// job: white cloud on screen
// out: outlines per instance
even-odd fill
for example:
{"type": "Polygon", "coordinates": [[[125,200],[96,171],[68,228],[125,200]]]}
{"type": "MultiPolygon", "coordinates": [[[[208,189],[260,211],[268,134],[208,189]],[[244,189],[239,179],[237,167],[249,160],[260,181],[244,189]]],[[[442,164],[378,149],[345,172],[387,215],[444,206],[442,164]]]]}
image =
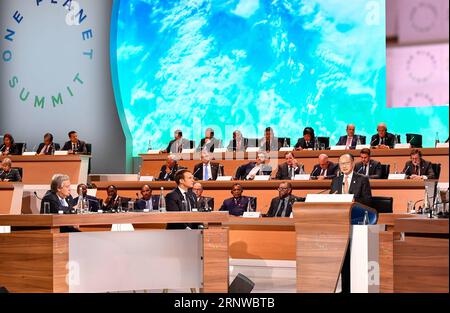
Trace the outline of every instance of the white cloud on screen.
{"type": "Polygon", "coordinates": [[[235,9],[231,12],[236,15],[240,16],[244,18],[248,18],[250,17],[259,9],[260,5],[259,0],[240,0],[235,9]]]}

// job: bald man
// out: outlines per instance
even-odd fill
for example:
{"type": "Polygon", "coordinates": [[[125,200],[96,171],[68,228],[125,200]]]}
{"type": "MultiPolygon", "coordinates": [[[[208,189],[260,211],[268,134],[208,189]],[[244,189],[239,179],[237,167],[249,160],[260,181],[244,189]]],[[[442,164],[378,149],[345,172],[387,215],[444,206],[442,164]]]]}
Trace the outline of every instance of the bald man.
{"type": "Polygon", "coordinates": [[[348,150],[349,149],[355,149],[359,138],[361,142],[361,144],[365,144],[365,137],[359,135],[355,135],[355,125],[353,124],[348,124],[346,130],[347,135],[345,136],[341,136],[339,140],[336,145],[340,146],[346,146],[348,150]]]}
{"type": "Polygon", "coordinates": [[[315,165],[312,172],[311,173],[311,179],[323,180],[328,179],[333,179],[337,174],[338,169],[338,165],[330,161],[329,160],[328,156],[325,154],[321,154],[318,158],[319,162],[320,163],[315,165]]]}
{"type": "Polygon", "coordinates": [[[379,149],[389,149],[394,148],[395,142],[395,136],[392,134],[387,132],[387,127],[385,123],[379,123],[377,127],[377,134],[373,135],[371,139],[371,144],[370,142],[371,147],[379,149]]]}
{"type": "Polygon", "coordinates": [[[354,165],[354,157],[350,154],[343,154],[339,159],[339,165],[340,171],[343,175],[338,176],[333,178],[332,185],[330,193],[345,194],[354,194],[354,201],[367,205],[371,205],[371,197],[372,197],[370,184],[369,179],[367,176],[359,174],[353,171],[354,165]]]}

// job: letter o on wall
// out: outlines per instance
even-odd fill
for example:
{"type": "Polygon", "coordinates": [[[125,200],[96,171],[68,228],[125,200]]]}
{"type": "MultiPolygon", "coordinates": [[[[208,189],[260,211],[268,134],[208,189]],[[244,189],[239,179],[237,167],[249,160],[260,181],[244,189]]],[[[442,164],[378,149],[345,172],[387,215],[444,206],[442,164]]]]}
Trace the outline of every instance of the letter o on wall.
{"type": "Polygon", "coordinates": [[[12,57],[12,52],[9,50],[5,50],[7,51],[4,51],[2,55],[2,59],[6,62],[7,62],[11,61],[12,57]]]}

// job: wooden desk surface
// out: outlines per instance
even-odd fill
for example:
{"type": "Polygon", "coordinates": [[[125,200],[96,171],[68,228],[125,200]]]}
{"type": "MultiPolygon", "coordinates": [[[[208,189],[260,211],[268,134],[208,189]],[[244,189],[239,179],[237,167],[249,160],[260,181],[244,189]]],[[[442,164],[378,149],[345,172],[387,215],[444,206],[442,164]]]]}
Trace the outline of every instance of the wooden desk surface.
{"type": "Polygon", "coordinates": [[[0,182],[0,214],[19,214],[21,213],[23,193],[24,186],[23,183],[4,182],[0,182]]]}
{"type": "Polygon", "coordinates": [[[400,218],[395,221],[394,232],[412,233],[419,234],[449,234],[449,219],[430,218],[424,217],[419,219],[415,218],[400,218]]]}
{"type": "Polygon", "coordinates": [[[91,158],[93,156],[87,155],[75,154],[71,154],[67,155],[42,155],[28,156],[18,155],[4,156],[0,156],[0,159],[9,158],[11,159],[13,163],[16,162],[65,162],[72,161],[87,160],[91,158]]]}

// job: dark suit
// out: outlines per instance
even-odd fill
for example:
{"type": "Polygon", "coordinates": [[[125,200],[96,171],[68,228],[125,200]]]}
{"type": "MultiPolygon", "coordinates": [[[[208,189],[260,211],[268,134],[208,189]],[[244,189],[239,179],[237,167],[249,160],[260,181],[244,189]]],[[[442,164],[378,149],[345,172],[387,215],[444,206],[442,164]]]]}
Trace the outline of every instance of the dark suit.
{"type": "Polygon", "coordinates": [[[175,174],[178,170],[185,169],[184,167],[179,167],[178,164],[175,164],[170,173],[167,174],[166,171],[167,165],[163,165],[161,168],[158,178],[158,180],[163,181],[173,181],[174,179],[175,174]]]}
{"type": "MultiPolygon", "coordinates": [[[[135,202],[134,210],[137,211],[143,211],[145,208],[146,210],[146,200],[145,200],[141,198],[135,202]]],[[[160,196],[158,195],[152,195],[149,201],[151,201],[152,205],[152,210],[159,210],[159,202],[160,196]]]]}
{"type": "MultiPolygon", "coordinates": [[[[224,172],[223,166],[221,164],[217,163],[210,162],[211,171],[208,175],[209,179],[207,180],[216,180],[218,176],[219,167],[221,167],[222,176],[224,172]]],[[[204,168],[203,163],[201,163],[194,166],[194,177],[198,180],[203,180],[203,170],[204,168]]]]}
{"type": "Polygon", "coordinates": [[[10,182],[18,182],[22,181],[22,179],[20,175],[19,170],[12,168],[11,168],[9,172],[5,172],[2,170],[0,170],[0,181],[4,181],[7,180],[10,182]]]}
{"type": "Polygon", "coordinates": [[[128,202],[132,199],[125,197],[118,196],[113,200],[109,201],[109,203],[103,203],[102,208],[102,210],[107,212],[110,211],[116,211],[120,208],[118,207],[121,206],[123,210],[128,208],[128,202]]]}
{"type": "MultiPolygon", "coordinates": [[[[334,163],[330,161],[328,161],[328,165],[326,174],[325,179],[332,179],[336,176],[339,169],[339,165],[334,163]]],[[[313,169],[311,173],[311,177],[317,177],[321,175],[322,169],[319,164],[316,164],[313,169]]]]}
{"type": "MultiPolygon", "coordinates": [[[[84,198],[88,200],[88,205],[90,213],[91,212],[98,212],[100,205],[99,199],[98,199],[95,197],[88,195],[87,194],[84,198]]],[[[75,205],[78,203],[79,197],[77,197],[73,199],[73,204],[75,205]]]]}
{"type": "MultiPolygon", "coordinates": [[[[244,212],[247,211],[248,204],[251,198],[246,196],[242,196],[239,198],[234,198],[234,197],[224,200],[224,201],[220,209],[220,211],[228,211],[230,215],[239,216],[243,215],[244,212]]],[[[255,201],[251,201],[251,206],[252,210],[256,211],[256,198],[255,201]]]]}
{"type": "Polygon", "coordinates": [[[275,197],[277,198],[272,199],[270,207],[268,213],[265,215],[268,217],[288,217],[291,215],[292,211],[292,206],[294,202],[306,201],[305,200],[305,198],[301,198],[291,195],[285,198],[287,202],[285,205],[285,209],[279,205],[281,201],[280,197],[275,197]],[[284,210],[284,214],[282,214],[283,212],[284,210]]]}
{"type": "Polygon", "coordinates": [[[303,138],[299,138],[295,146],[293,147],[296,149],[300,148],[305,149],[313,149],[314,147],[314,138],[312,138],[310,139],[312,140],[307,143],[305,139],[302,137],[303,138]]]}
{"type": "Polygon", "coordinates": [[[230,140],[229,144],[227,148],[227,150],[232,151],[244,151],[247,149],[248,145],[248,140],[247,138],[243,138],[241,141],[241,144],[239,150],[237,147],[237,141],[235,140],[230,140]]]}
{"type": "MultiPolygon", "coordinates": [[[[353,172],[352,180],[349,184],[349,194],[353,194],[355,201],[366,205],[370,206],[372,197],[371,190],[370,182],[368,177],[357,173],[353,172]]],[[[344,175],[341,175],[334,178],[333,177],[330,194],[336,193],[341,195],[344,183],[344,175]]]]}
{"type": "MultiPolygon", "coordinates": [[[[251,171],[256,165],[256,162],[250,162],[250,163],[242,165],[243,166],[238,167],[235,177],[239,180],[246,180],[246,178],[251,171]]],[[[271,175],[272,171],[272,169],[270,165],[265,165],[263,169],[263,175],[271,175]]],[[[257,176],[259,173],[258,171],[257,176]]]]}
{"type": "Polygon", "coordinates": [[[183,149],[190,149],[190,141],[186,139],[183,138],[179,139],[178,148],[177,150],[176,144],[175,144],[177,140],[175,139],[171,140],[165,150],[166,153],[181,153],[183,149]]]}
{"type": "Polygon", "coordinates": [[[40,214],[58,214],[58,210],[62,210],[65,214],[70,213],[70,211],[74,205],[74,200],[72,196],[70,195],[65,199],[68,205],[67,207],[65,206],[61,203],[57,194],[49,190],[42,199],[41,203],[40,214]],[[45,212],[44,209],[44,205],[46,202],[49,203],[50,207],[50,212],[45,212]]]}
{"type": "MultiPolygon", "coordinates": [[[[382,175],[382,170],[381,163],[375,160],[371,159],[369,160],[368,169],[369,167],[368,177],[371,179],[380,179],[382,175]]],[[[363,166],[364,166],[362,162],[359,162],[355,164],[354,171],[359,174],[366,175],[366,173],[364,170],[363,166]]]]}
{"type": "MultiPolygon", "coordinates": [[[[391,147],[389,148],[394,148],[395,142],[395,137],[393,134],[386,132],[386,134],[384,138],[382,140],[384,145],[391,147]]],[[[373,147],[374,146],[376,146],[380,144],[380,138],[378,134],[376,134],[372,136],[370,145],[373,147]]]]}
{"type": "MultiPolygon", "coordinates": [[[[355,149],[357,144],[358,138],[360,139],[361,144],[365,144],[366,140],[365,137],[361,137],[360,135],[357,135],[353,136],[350,146],[351,149],[355,149]]],[[[339,140],[336,145],[338,146],[347,144],[347,140],[348,136],[347,135],[339,137],[339,140]]]]}
{"type": "Polygon", "coordinates": [[[278,151],[282,144],[280,145],[279,139],[276,137],[271,138],[269,141],[266,141],[265,137],[261,139],[260,140],[260,147],[259,147],[261,150],[269,152],[270,151],[278,151]]]}
{"type": "MultiPolygon", "coordinates": [[[[56,143],[57,144],[53,143],[48,147],[47,153],[46,151],[45,155],[50,155],[54,154],[54,152],[59,150],[60,149],[60,145],[56,143]]],[[[39,154],[40,154],[43,149],[45,148],[45,144],[41,142],[38,148],[36,153],[39,154]]]]}
{"type": "MultiPolygon", "coordinates": [[[[183,207],[183,201],[186,201],[182,193],[178,187],[168,193],[165,199],[166,201],[166,205],[167,211],[185,211],[196,207],[196,202],[195,198],[196,198],[195,194],[190,190],[186,191],[186,196],[188,200],[189,208],[183,207]]],[[[197,228],[199,224],[188,224],[186,223],[182,224],[178,223],[174,224],[167,224],[167,229],[184,229],[188,227],[192,229],[197,228]]]]}
{"type": "Polygon", "coordinates": [[[210,152],[214,152],[214,149],[217,148],[221,148],[221,141],[213,137],[212,137],[208,143],[207,144],[205,143],[206,139],[206,138],[201,139],[200,145],[198,146],[197,150],[199,151],[205,149],[210,152]]]}
{"type": "Polygon", "coordinates": [[[197,197],[195,198],[196,202],[196,208],[200,210],[198,211],[204,211],[206,207],[206,203],[205,203],[206,201],[208,205],[211,210],[215,209],[214,208],[214,198],[201,196],[202,197],[197,198],[197,197]]]}
{"type": "MultiPolygon", "coordinates": [[[[288,165],[287,163],[284,163],[278,166],[278,170],[276,175],[276,179],[279,180],[290,180],[291,178],[291,177],[288,165]]],[[[294,175],[300,174],[300,170],[301,168],[299,164],[296,169],[294,171],[294,175]]]]}
{"type": "MultiPolygon", "coordinates": [[[[9,149],[9,154],[7,155],[21,155],[21,151],[19,151],[18,147],[14,144],[12,144],[9,149]]],[[[0,146],[3,146],[0,150],[0,151],[2,154],[5,150],[6,152],[6,145],[5,147],[3,144],[1,145],[0,146]]]]}
{"type": "Polygon", "coordinates": [[[413,164],[412,161],[407,161],[403,170],[403,172],[408,178],[413,174],[421,176],[427,176],[428,179],[434,179],[435,175],[434,171],[432,167],[432,163],[428,161],[422,159],[420,163],[419,169],[418,173],[413,164]]]}
{"type": "MultiPolygon", "coordinates": [[[[87,149],[86,144],[84,141],[78,140],[76,144],[75,150],[72,151],[81,154],[86,154],[88,153],[87,149]]],[[[71,141],[67,141],[61,150],[66,151],[72,150],[72,143],[71,141]]]]}

